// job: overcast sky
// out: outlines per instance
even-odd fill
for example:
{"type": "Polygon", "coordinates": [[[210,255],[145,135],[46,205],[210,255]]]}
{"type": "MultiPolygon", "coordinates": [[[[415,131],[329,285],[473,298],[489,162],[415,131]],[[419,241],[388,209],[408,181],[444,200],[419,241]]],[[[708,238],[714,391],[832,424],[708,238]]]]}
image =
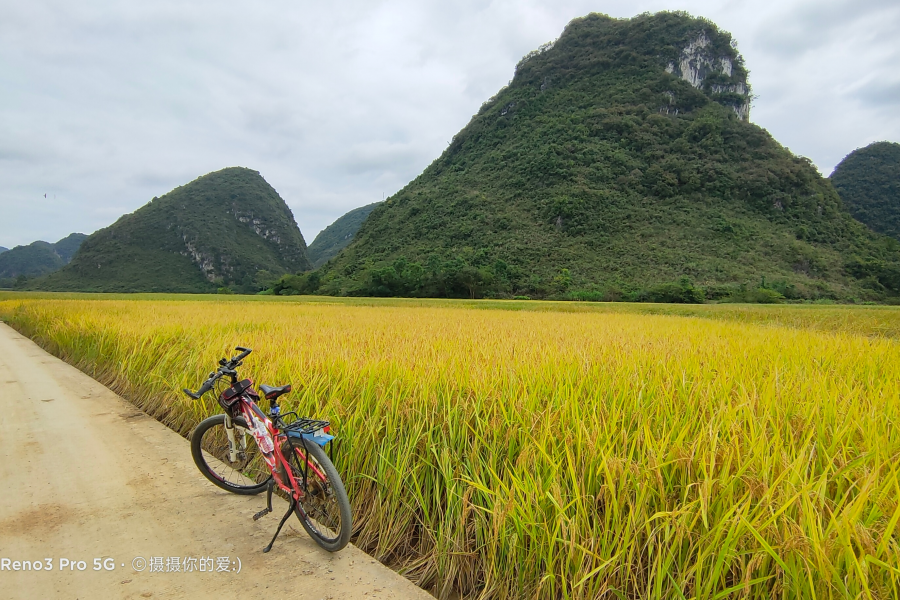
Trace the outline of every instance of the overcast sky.
{"type": "Polygon", "coordinates": [[[509,81],[521,56],[557,37],[569,20],[593,11],[627,18],[644,11],[681,10],[709,18],[734,35],[745,58],[755,96],[750,118],[797,154],[811,158],[826,177],[848,152],[877,140],[900,141],[900,0],[608,1],[555,0],[449,1],[240,2],[231,0],[147,2],[0,0],[0,246],[10,247],[40,239],[53,242],[73,231],[90,233],[175,187],[213,170],[237,165],[257,169],[290,205],[307,242],[345,211],[390,196],[423,170],[490,96],[509,81]]]}

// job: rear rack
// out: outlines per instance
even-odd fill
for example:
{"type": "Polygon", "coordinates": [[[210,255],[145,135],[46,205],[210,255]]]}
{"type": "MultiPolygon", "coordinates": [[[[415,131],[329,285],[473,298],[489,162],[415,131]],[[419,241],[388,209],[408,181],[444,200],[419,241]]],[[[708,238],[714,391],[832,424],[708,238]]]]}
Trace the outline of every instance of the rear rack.
{"type": "Polygon", "coordinates": [[[283,429],[294,431],[304,434],[312,434],[318,430],[329,426],[330,422],[326,420],[319,420],[307,418],[301,418],[294,412],[289,412],[281,415],[282,422],[286,421],[289,417],[293,417],[293,420],[285,425],[283,429]]]}

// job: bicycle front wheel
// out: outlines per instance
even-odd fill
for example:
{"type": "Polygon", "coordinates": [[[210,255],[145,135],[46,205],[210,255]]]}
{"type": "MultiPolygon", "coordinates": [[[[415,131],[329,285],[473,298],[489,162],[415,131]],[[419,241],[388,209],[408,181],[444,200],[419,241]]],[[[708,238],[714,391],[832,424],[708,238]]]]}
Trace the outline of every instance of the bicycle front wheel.
{"type": "Polygon", "coordinates": [[[352,522],[350,505],[345,489],[336,469],[322,447],[311,441],[302,441],[296,438],[283,443],[282,452],[291,465],[293,475],[303,493],[295,510],[295,514],[308,534],[324,549],[333,552],[343,549],[350,540],[352,522]]]}
{"type": "Polygon", "coordinates": [[[204,476],[215,485],[227,491],[242,495],[251,495],[258,494],[265,490],[271,478],[271,474],[243,418],[239,417],[232,419],[233,426],[230,437],[225,425],[226,415],[220,414],[204,419],[191,434],[191,451],[195,464],[204,476]]]}

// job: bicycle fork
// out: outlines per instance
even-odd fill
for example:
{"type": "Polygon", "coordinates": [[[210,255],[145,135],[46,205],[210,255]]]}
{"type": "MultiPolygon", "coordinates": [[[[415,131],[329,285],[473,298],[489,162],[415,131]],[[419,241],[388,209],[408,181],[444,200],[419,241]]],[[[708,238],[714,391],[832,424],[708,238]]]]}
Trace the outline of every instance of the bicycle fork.
{"type": "Polygon", "coordinates": [[[232,463],[237,462],[237,455],[234,424],[230,416],[226,413],[224,422],[226,433],[229,443],[229,458],[232,463]]]}
{"type": "Polygon", "coordinates": [[[224,423],[225,429],[229,444],[229,458],[232,463],[237,462],[239,458],[242,460],[246,452],[247,442],[247,431],[241,427],[235,428],[233,419],[226,413],[224,423]],[[235,435],[240,435],[239,440],[235,435]],[[236,434],[235,429],[239,430],[236,434]]]}

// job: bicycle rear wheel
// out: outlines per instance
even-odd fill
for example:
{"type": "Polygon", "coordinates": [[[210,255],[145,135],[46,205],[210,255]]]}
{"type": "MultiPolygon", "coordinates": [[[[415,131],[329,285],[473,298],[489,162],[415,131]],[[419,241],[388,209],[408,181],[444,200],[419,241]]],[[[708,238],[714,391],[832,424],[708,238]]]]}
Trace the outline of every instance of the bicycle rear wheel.
{"type": "Polygon", "coordinates": [[[220,414],[204,419],[191,434],[191,451],[194,462],[203,475],[216,486],[233,493],[243,495],[251,495],[258,494],[265,490],[271,478],[271,474],[244,419],[240,417],[232,419],[235,445],[233,454],[225,424],[226,415],[220,414]]]}
{"type": "Polygon", "coordinates": [[[302,441],[296,438],[289,438],[282,446],[282,452],[291,464],[292,473],[303,493],[295,510],[295,514],[308,534],[323,548],[331,552],[339,551],[346,546],[350,538],[352,523],[350,504],[342,482],[335,468],[322,447],[311,441],[302,441]]]}

